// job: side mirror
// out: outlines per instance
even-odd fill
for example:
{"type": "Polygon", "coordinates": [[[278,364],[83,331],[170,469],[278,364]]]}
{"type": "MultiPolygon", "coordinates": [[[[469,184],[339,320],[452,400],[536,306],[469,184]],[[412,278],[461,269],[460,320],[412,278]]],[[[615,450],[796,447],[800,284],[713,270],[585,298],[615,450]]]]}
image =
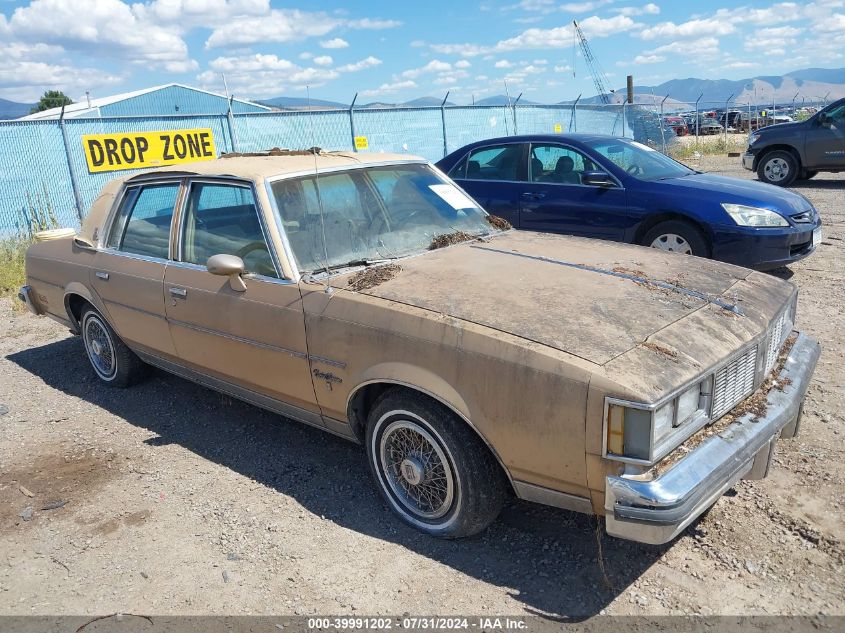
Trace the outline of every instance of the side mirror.
{"type": "Polygon", "coordinates": [[[233,291],[244,292],[247,288],[242,278],[245,271],[245,265],[241,258],[234,255],[224,254],[218,254],[209,258],[206,265],[208,272],[214,275],[229,277],[229,284],[233,291]]]}
{"type": "Polygon", "coordinates": [[[583,185],[587,185],[608,188],[616,187],[616,182],[612,179],[610,175],[602,171],[587,171],[582,174],[581,179],[583,185]]]}

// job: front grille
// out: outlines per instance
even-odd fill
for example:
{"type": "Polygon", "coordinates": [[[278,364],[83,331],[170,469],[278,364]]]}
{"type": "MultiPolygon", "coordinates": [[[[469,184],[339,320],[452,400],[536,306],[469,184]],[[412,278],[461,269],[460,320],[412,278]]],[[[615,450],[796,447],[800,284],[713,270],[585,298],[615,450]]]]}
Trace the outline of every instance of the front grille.
{"type": "Polygon", "coordinates": [[[801,253],[806,250],[812,246],[812,238],[811,240],[790,246],[790,257],[801,253]]]}
{"type": "Polygon", "coordinates": [[[775,321],[772,325],[772,329],[769,337],[766,364],[766,374],[771,371],[777,359],[778,355],[784,336],[784,330],[787,319],[787,315],[784,311],[775,321]]]}
{"type": "Polygon", "coordinates": [[[712,419],[720,418],[754,390],[754,384],[757,354],[757,346],[752,346],[741,355],[717,371],[714,377],[713,400],[711,415],[712,419]]]}

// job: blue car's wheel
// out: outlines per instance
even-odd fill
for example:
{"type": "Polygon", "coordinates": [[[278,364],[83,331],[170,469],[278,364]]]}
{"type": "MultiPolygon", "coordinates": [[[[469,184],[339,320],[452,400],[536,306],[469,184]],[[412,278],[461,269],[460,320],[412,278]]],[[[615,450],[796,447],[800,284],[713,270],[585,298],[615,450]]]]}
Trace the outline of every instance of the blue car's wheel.
{"type": "Polygon", "coordinates": [[[704,257],[709,257],[709,251],[706,240],[700,231],[695,227],[683,221],[673,220],[659,223],[650,229],[642,238],[641,244],[660,250],[704,257]]]}

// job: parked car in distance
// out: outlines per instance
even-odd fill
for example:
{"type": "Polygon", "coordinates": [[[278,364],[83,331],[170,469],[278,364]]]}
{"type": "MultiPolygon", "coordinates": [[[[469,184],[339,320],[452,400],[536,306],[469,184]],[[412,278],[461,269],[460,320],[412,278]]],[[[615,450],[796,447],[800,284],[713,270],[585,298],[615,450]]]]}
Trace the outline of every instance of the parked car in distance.
{"type": "Polygon", "coordinates": [[[763,182],[784,187],[797,180],[814,178],[819,172],[836,172],[845,171],[845,99],[841,99],[824,108],[805,121],[779,124],[759,129],[750,135],[748,147],[741,160],[744,168],[756,172],[759,179],[763,182]]]}
{"type": "Polygon", "coordinates": [[[666,116],[664,119],[664,124],[668,127],[672,129],[677,136],[686,136],[689,132],[686,123],[682,117],[678,116],[666,116]]]}
{"type": "MultiPolygon", "coordinates": [[[[52,317],[78,333],[95,374],[105,386],[126,387],[142,377],[146,363],[365,445],[373,480],[390,508],[408,524],[435,536],[456,537],[477,533],[494,520],[508,496],[604,516],[609,534],[648,543],[664,543],[677,535],[739,479],[765,477],[777,439],[797,433],[802,403],[820,351],[817,342],[793,330],[798,289],[791,283],[746,269],[622,244],[507,230],[426,161],[403,155],[300,152],[285,156],[229,157],[122,177],[105,186],[78,234],[33,244],[27,252],[27,284],[19,294],[32,312],[52,317]]],[[[359,474],[336,472],[339,486],[359,474]]]]}
{"type": "Polygon", "coordinates": [[[519,229],[570,234],[632,243],[720,260],[762,270],[788,265],[812,253],[821,241],[821,218],[811,203],[800,194],[733,178],[697,172],[644,145],[625,138],[597,135],[532,135],[496,138],[470,144],[448,155],[436,164],[491,213],[504,217],[519,229]]]}

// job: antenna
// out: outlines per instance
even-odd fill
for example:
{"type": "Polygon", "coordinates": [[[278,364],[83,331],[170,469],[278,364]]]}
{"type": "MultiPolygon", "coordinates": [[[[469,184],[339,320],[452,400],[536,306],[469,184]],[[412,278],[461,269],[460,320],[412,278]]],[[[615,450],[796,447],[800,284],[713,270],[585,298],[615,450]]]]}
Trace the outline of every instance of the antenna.
{"type": "Polygon", "coordinates": [[[306,90],[309,116],[308,116],[312,146],[311,151],[314,157],[314,169],[315,189],[317,197],[319,215],[320,219],[321,232],[324,250],[324,262],[326,274],[324,293],[329,294],[332,292],[330,281],[331,271],[329,265],[329,261],[325,228],[324,212],[319,183],[319,176],[317,156],[320,151],[315,142],[315,133],[313,121],[313,114],[311,106],[310,91],[310,86],[306,85],[306,90]]]}

